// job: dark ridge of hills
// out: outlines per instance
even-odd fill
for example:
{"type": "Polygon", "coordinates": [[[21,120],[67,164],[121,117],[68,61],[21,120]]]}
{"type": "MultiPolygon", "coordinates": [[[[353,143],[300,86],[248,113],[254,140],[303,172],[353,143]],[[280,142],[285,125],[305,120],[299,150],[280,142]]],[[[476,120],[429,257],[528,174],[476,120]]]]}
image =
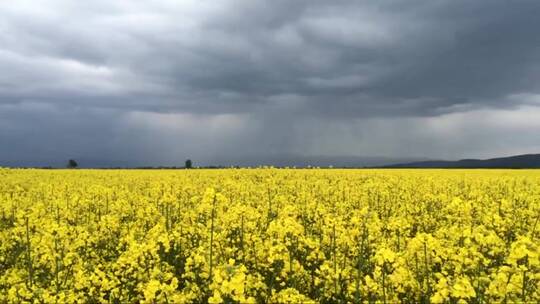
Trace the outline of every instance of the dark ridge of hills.
{"type": "Polygon", "coordinates": [[[443,160],[427,161],[404,163],[382,166],[382,168],[486,168],[517,169],[540,168],[540,154],[524,154],[526,155],[521,155],[487,159],[464,159],[456,161],[447,161],[443,160]]]}
{"type": "Polygon", "coordinates": [[[247,155],[235,159],[231,158],[219,159],[213,160],[210,164],[219,164],[225,166],[255,167],[260,166],[291,167],[303,168],[312,167],[356,168],[367,168],[379,166],[384,166],[397,163],[403,163],[424,161],[428,158],[412,157],[398,157],[394,158],[388,157],[358,156],[353,156],[339,155],[335,156],[315,155],[272,154],[266,155],[247,155]]]}
{"type": "MultiPolygon", "coordinates": [[[[225,156],[208,159],[199,159],[195,156],[193,159],[195,167],[208,168],[249,167],[271,166],[276,167],[294,167],[298,168],[321,167],[348,168],[363,168],[378,167],[398,163],[418,162],[427,160],[427,158],[413,157],[398,157],[394,158],[388,157],[350,156],[301,155],[289,154],[277,154],[251,155],[247,154],[230,157],[225,156]]],[[[75,156],[73,158],[78,162],[79,168],[126,169],[133,169],[137,168],[142,169],[168,169],[183,168],[184,164],[184,160],[172,161],[145,161],[133,159],[126,159],[122,160],[81,157],[75,156]]],[[[0,158],[0,167],[25,168],[66,168],[68,156],[62,159],[41,159],[13,161],[2,161],[0,158]]]]}

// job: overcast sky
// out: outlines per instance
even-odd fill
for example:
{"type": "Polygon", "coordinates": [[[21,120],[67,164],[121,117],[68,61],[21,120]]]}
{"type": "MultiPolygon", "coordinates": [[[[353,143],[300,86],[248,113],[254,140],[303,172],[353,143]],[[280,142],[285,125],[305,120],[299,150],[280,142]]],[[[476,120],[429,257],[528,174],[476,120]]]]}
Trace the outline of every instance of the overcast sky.
{"type": "Polygon", "coordinates": [[[258,0],[128,1],[19,0],[0,2],[0,164],[56,164],[74,158],[97,164],[108,162],[121,165],[182,165],[185,158],[192,158],[196,164],[224,164],[244,158],[264,160],[274,155],[418,157],[453,159],[540,152],[540,0],[405,0],[401,1],[321,0],[258,0]]]}

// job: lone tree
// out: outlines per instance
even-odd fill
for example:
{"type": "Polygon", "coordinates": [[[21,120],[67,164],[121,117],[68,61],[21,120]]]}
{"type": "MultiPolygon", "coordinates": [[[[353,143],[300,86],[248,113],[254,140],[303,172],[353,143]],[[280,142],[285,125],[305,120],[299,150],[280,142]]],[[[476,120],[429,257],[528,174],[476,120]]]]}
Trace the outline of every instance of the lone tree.
{"type": "Polygon", "coordinates": [[[191,169],[192,167],[192,161],[189,159],[188,158],[185,162],[185,168],[187,169],[191,169]]]}
{"type": "Polygon", "coordinates": [[[75,160],[71,159],[68,161],[67,168],[73,169],[78,167],[78,164],[75,160]]]}

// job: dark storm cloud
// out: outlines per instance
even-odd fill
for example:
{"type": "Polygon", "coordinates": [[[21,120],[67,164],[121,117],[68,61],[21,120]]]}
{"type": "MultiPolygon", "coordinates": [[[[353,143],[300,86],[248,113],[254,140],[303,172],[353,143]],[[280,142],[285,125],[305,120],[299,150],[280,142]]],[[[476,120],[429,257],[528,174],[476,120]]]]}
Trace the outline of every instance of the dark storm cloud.
{"type": "MultiPolygon", "coordinates": [[[[0,4],[0,124],[0,144],[4,144],[0,159],[12,159],[22,151],[39,151],[48,156],[60,154],[45,147],[49,143],[78,155],[101,155],[105,158],[122,158],[129,150],[137,161],[159,156],[160,161],[175,161],[174,154],[183,149],[163,143],[187,136],[197,142],[190,153],[221,149],[230,154],[240,153],[238,147],[253,144],[253,152],[350,154],[355,153],[378,153],[349,142],[356,141],[382,149],[385,155],[401,154],[383,142],[390,132],[383,125],[399,129],[418,126],[418,121],[459,113],[518,110],[525,106],[539,106],[540,52],[540,2],[535,0],[445,1],[357,1],[347,0],[252,1],[107,1],[77,2],[60,0],[24,1],[0,4]],[[164,153],[141,149],[147,143],[176,152],[164,153]],[[150,118],[172,120],[164,124],[151,123],[150,118]],[[133,129],[141,134],[153,130],[152,136],[138,136],[133,129]],[[376,129],[366,133],[358,131],[375,125],[376,129]],[[175,125],[175,118],[189,122],[175,125]]],[[[427,148],[427,138],[421,147],[406,152],[411,155],[426,155],[440,152],[427,148]]],[[[410,139],[424,133],[413,130],[400,135],[410,139]]],[[[477,140],[455,143],[461,149],[477,140]]],[[[485,153],[471,145],[470,152],[485,153]]]]}
{"type": "Polygon", "coordinates": [[[15,73],[15,77],[5,73],[1,88],[3,94],[54,101],[80,95],[95,97],[95,102],[84,101],[87,107],[102,106],[103,100],[122,108],[127,105],[135,110],[215,112],[228,111],[249,111],[258,104],[270,102],[272,96],[291,94],[309,97],[311,102],[306,104],[307,112],[327,112],[328,103],[339,110],[332,111],[336,116],[409,115],[430,115],[456,104],[465,103],[506,107],[506,98],[509,94],[538,91],[540,37],[538,33],[540,5],[537,1],[295,1],[230,1],[217,4],[151,2],[115,5],[104,2],[77,4],[52,1],[4,8],[1,36],[2,44],[1,60],[4,70],[15,73]]]}

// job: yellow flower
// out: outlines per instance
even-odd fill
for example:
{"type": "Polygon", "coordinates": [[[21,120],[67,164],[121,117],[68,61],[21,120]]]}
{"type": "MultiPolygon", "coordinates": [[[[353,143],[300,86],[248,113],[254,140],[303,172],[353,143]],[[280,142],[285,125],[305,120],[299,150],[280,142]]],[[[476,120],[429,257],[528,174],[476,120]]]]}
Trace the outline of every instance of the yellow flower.
{"type": "Polygon", "coordinates": [[[215,290],[217,291],[214,291],[213,295],[208,299],[208,303],[223,303],[223,300],[219,291],[215,290]]]}
{"type": "Polygon", "coordinates": [[[459,277],[455,282],[452,287],[452,291],[451,293],[452,297],[454,297],[460,299],[464,299],[471,298],[476,296],[476,293],[468,278],[464,277],[459,277]]]}
{"type": "Polygon", "coordinates": [[[0,303],[41,302],[78,303],[140,302],[153,303],[187,303],[326,302],[414,302],[430,292],[432,303],[469,302],[476,297],[486,302],[540,302],[539,218],[540,206],[540,172],[524,170],[346,170],[257,168],[253,169],[199,170],[0,170],[0,303]]]}

